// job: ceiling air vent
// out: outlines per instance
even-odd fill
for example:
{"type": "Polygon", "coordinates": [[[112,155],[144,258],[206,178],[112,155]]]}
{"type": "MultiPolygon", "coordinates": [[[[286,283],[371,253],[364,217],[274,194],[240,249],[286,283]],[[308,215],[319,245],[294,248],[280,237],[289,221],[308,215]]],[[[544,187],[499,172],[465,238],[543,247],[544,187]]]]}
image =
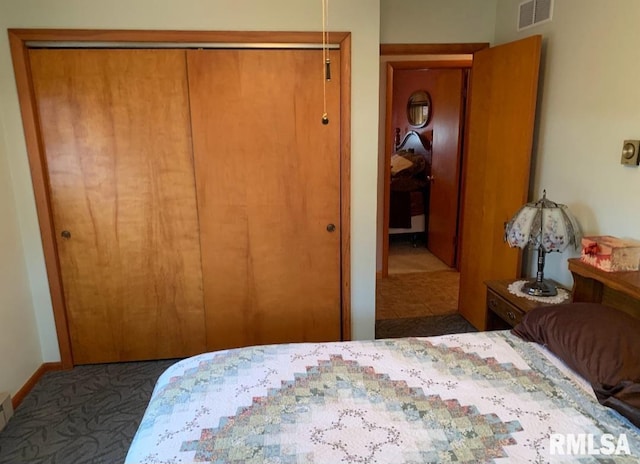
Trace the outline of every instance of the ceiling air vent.
{"type": "Polygon", "coordinates": [[[551,20],[553,7],[553,0],[530,0],[519,4],[518,27],[518,31],[551,20]]]}

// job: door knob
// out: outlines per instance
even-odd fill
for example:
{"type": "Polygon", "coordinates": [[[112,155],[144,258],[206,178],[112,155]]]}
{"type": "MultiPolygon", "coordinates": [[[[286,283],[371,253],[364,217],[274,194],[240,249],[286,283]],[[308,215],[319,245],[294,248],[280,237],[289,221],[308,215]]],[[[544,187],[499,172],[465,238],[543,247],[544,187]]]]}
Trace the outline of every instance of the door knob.
{"type": "Polygon", "coordinates": [[[70,239],[71,235],[71,234],[68,230],[64,230],[61,232],[61,236],[65,239],[70,239]]]}
{"type": "Polygon", "coordinates": [[[326,226],[326,230],[329,232],[334,232],[336,228],[337,227],[333,224],[331,223],[326,226]]]}

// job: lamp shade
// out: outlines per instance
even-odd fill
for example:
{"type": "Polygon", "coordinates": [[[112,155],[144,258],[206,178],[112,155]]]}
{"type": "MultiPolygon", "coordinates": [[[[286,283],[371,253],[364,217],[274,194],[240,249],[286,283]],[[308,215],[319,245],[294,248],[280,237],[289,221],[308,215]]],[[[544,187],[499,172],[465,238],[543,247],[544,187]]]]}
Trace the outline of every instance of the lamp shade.
{"type": "Polygon", "coordinates": [[[505,239],[511,247],[523,248],[527,245],[531,245],[546,252],[561,252],[571,245],[577,249],[580,242],[580,230],[577,222],[566,205],[556,203],[547,199],[545,190],[542,199],[528,203],[521,207],[505,227],[505,239]]]}
{"type": "Polygon", "coordinates": [[[565,205],[556,203],[546,198],[546,191],[543,191],[543,197],[535,203],[528,203],[521,207],[506,225],[504,237],[511,247],[523,248],[528,245],[534,246],[538,251],[538,267],[535,281],[526,282],[522,287],[522,291],[530,296],[543,297],[553,296],[557,294],[557,288],[551,281],[544,279],[545,254],[549,252],[561,252],[572,244],[577,250],[580,239],[580,230],[576,220],[565,205]]]}

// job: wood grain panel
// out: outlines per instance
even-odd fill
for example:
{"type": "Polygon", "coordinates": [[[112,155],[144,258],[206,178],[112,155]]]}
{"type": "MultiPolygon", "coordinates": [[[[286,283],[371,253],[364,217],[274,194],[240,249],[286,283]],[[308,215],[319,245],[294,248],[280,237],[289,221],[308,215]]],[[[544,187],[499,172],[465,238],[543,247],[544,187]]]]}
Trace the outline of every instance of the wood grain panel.
{"type": "Polygon", "coordinates": [[[489,43],[462,43],[440,44],[423,44],[409,43],[405,44],[380,44],[380,56],[393,55],[406,55],[429,54],[471,54],[489,47],[489,43]]]}
{"type": "Polygon", "coordinates": [[[585,263],[578,258],[568,259],[568,266],[574,281],[572,296],[574,302],[595,302],[610,306],[628,313],[635,317],[640,317],[640,271],[607,272],[585,263]]]}
{"type": "Polygon", "coordinates": [[[329,125],[322,125],[322,52],[309,50],[195,50],[187,52],[194,145],[207,321],[207,347],[213,349],[279,342],[339,340],[341,336],[340,223],[340,52],[332,52],[332,79],[327,85],[329,125]],[[327,224],[336,224],[335,232],[327,232],[327,224]]]}
{"type": "Polygon", "coordinates": [[[74,360],[75,364],[188,356],[204,350],[205,340],[202,284],[188,106],[188,97],[184,50],[30,50],[34,87],[48,170],[52,208],[74,360]],[[63,229],[71,232],[68,240],[61,236],[63,229]]]}
{"type": "MultiPolygon", "coordinates": [[[[351,253],[351,172],[351,45],[351,37],[348,33],[342,40],[340,44],[340,121],[341,125],[340,140],[341,162],[340,170],[341,208],[341,274],[342,290],[341,303],[342,323],[341,332],[343,341],[348,341],[352,339],[351,314],[351,263],[350,259],[351,253]]],[[[335,41],[335,33],[331,33],[331,38],[335,41]]]]}
{"type": "Polygon", "coordinates": [[[459,307],[461,314],[482,331],[486,325],[486,293],[483,281],[517,278],[521,271],[521,254],[518,249],[512,249],[503,241],[504,225],[527,199],[538,80],[541,40],[540,35],[528,38],[475,53],[471,78],[467,145],[465,155],[462,225],[461,273],[459,307]]]}
{"type": "MultiPolygon", "coordinates": [[[[280,43],[306,43],[318,45],[322,43],[322,35],[320,31],[315,32],[293,31],[221,31],[173,30],[153,30],[75,29],[29,29],[13,28],[8,30],[10,34],[24,41],[81,42],[93,42],[97,44],[110,45],[121,42],[146,43],[164,42],[183,43],[258,43],[263,44],[280,43]]],[[[350,36],[350,32],[342,32],[332,31],[329,35],[329,44],[341,43],[350,36]]]]}
{"type": "Polygon", "coordinates": [[[463,104],[463,69],[440,69],[429,71],[432,76],[433,120],[433,134],[431,174],[432,178],[429,206],[428,248],[449,267],[456,267],[456,262],[460,181],[463,104]]]}
{"type": "Polygon", "coordinates": [[[393,61],[392,64],[395,69],[421,69],[444,68],[471,68],[473,60],[473,55],[470,54],[466,55],[460,55],[460,58],[455,59],[441,60],[410,61],[393,61]]]}

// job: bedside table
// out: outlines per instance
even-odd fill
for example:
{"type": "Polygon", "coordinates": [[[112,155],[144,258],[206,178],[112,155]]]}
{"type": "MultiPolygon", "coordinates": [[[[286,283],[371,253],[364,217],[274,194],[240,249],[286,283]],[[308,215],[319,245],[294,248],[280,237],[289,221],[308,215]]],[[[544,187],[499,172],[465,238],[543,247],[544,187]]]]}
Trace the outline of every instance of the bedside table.
{"type": "MultiPolygon", "coordinates": [[[[508,286],[515,281],[525,279],[511,279],[509,280],[498,280],[486,281],[487,291],[487,321],[486,330],[495,330],[510,329],[519,323],[527,312],[537,307],[550,305],[551,303],[529,299],[515,295],[509,292],[508,286]]],[[[555,281],[551,281],[559,288],[567,290],[555,281]]],[[[567,303],[571,302],[571,293],[570,296],[561,303],[567,303]]]]}

